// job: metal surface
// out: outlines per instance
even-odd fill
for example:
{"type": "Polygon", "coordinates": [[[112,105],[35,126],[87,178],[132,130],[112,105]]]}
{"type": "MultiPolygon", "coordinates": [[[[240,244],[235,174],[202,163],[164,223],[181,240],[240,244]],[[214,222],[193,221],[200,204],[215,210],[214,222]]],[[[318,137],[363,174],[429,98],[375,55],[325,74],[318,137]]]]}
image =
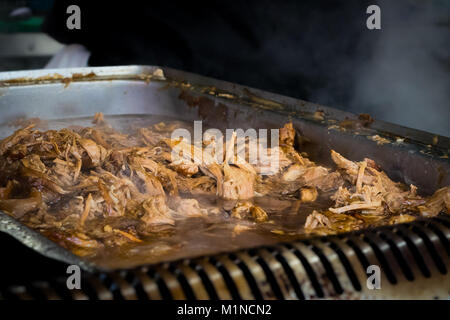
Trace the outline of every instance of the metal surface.
{"type": "MultiPolygon", "coordinates": [[[[164,69],[164,78],[157,71],[157,67],[129,66],[122,67],[64,69],[0,73],[0,138],[10,134],[17,128],[4,125],[20,118],[63,119],[90,116],[95,112],[102,112],[108,115],[134,114],[150,114],[180,118],[187,121],[202,120],[209,126],[220,129],[231,128],[278,128],[290,119],[303,139],[298,142],[314,161],[330,165],[330,148],[353,160],[359,160],[365,157],[374,159],[394,180],[416,185],[426,195],[450,183],[450,163],[448,157],[450,139],[378,121],[365,126],[352,114],[303,101],[171,69],[164,69]],[[316,117],[315,111],[323,111],[323,117],[316,117]]],[[[199,259],[142,268],[127,272],[104,273],[89,278],[86,291],[68,292],[57,283],[33,285],[33,292],[42,298],[53,286],[62,290],[56,297],[101,298],[144,298],[148,294],[153,298],[270,298],[373,297],[377,298],[404,297],[445,298],[449,296],[449,286],[447,274],[449,260],[448,233],[448,220],[441,218],[411,224],[365,231],[357,234],[315,239],[199,259]],[[365,268],[367,263],[382,265],[384,286],[382,291],[367,291],[365,285],[365,268]]],[[[61,261],[78,264],[87,270],[100,270],[78,258],[0,212],[0,228],[42,254],[61,261]]],[[[6,295],[34,295],[17,287],[15,293],[6,290],[6,295]]]]}
{"type": "Polygon", "coordinates": [[[65,284],[66,278],[56,278],[50,281],[41,281],[0,290],[0,298],[26,300],[32,299],[101,300],[196,299],[200,300],[211,299],[288,299],[449,299],[450,279],[448,275],[450,264],[450,218],[444,217],[422,220],[405,225],[385,227],[339,236],[315,239],[193,259],[185,259],[171,263],[114,272],[88,274],[84,276],[79,290],[68,290],[65,284]],[[368,265],[379,265],[381,269],[380,289],[372,290],[366,286],[368,265]]]}
{"type": "MultiPolygon", "coordinates": [[[[371,158],[376,160],[393,179],[414,184],[429,194],[438,188],[450,184],[450,163],[448,157],[450,142],[448,138],[375,120],[369,127],[360,127],[356,115],[335,109],[226,82],[212,79],[185,72],[164,68],[165,80],[153,75],[157,67],[130,66],[124,67],[80,68],[0,73],[0,123],[7,123],[22,117],[40,117],[44,119],[59,119],[91,116],[95,112],[102,112],[107,115],[134,114],[153,114],[181,118],[188,121],[203,119],[208,125],[219,129],[230,128],[277,128],[291,118],[298,132],[306,138],[302,147],[314,160],[330,163],[329,149],[333,148],[351,159],[371,158]],[[318,110],[324,111],[324,119],[318,119],[313,115],[318,110]],[[383,137],[384,141],[371,141],[377,136],[383,137]]],[[[0,136],[5,136],[13,132],[13,127],[2,131],[0,136]]]]}
{"type": "Polygon", "coordinates": [[[24,57],[47,56],[49,57],[53,55],[63,48],[63,45],[59,43],[46,34],[44,33],[35,32],[33,33],[0,33],[0,42],[3,46],[0,46],[0,57],[24,57]]]}

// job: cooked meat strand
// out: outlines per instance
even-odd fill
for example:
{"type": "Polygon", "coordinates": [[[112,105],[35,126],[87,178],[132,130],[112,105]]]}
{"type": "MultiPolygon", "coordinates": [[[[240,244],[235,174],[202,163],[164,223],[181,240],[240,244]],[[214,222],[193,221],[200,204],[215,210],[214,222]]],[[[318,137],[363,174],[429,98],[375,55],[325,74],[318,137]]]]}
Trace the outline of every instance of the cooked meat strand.
{"type": "Polygon", "coordinates": [[[15,132],[10,136],[0,141],[0,156],[4,155],[10,148],[16,145],[20,142],[20,140],[31,135],[31,129],[36,125],[32,124],[24,128],[20,129],[15,132]]]}
{"type": "Polygon", "coordinates": [[[10,214],[17,219],[21,218],[28,213],[37,209],[43,204],[42,200],[42,196],[40,192],[33,188],[31,192],[29,198],[21,199],[10,199],[0,200],[0,210],[4,211],[10,214]]]}
{"type": "Polygon", "coordinates": [[[419,206],[420,213],[424,216],[435,216],[443,211],[450,215],[450,187],[445,187],[436,191],[433,196],[428,199],[423,206],[419,206]]]}
{"type": "Polygon", "coordinates": [[[80,223],[81,226],[83,226],[90,212],[92,203],[92,197],[91,193],[89,193],[85,203],[85,207],[83,212],[81,216],[80,223]]]}
{"type": "Polygon", "coordinates": [[[226,162],[223,169],[224,173],[224,180],[222,188],[223,192],[221,196],[226,199],[242,200],[246,199],[250,199],[254,197],[254,190],[255,176],[247,171],[243,169],[234,166],[228,165],[226,162]]]}
{"type": "Polygon", "coordinates": [[[335,208],[329,208],[333,213],[343,213],[349,211],[362,210],[366,213],[381,214],[387,212],[393,214],[412,209],[407,205],[422,198],[416,195],[416,188],[411,185],[410,190],[406,190],[402,184],[393,182],[385,173],[379,170],[377,165],[372,160],[366,159],[359,163],[350,161],[342,156],[338,153],[332,150],[331,153],[332,157],[339,169],[344,170],[347,180],[353,185],[351,190],[341,187],[333,197],[335,201],[335,208]]]}
{"type": "Polygon", "coordinates": [[[327,227],[331,226],[331,223],[329,219],[324,215],[314,210],[307,218],[305,224],[305,229],[314,229],[320,227],[327,227]]]}
{"type": "Polygon", "coordinates": [[[94,166],[99,166],[104,159],[106,158],[107,151],[101,146],[97,144],[92,140],[88,139],[80,139],[80,144],[82,148],[86,151],[91,161],[93,167],[94,166]]]}
{"type": "Polygon", "coordinates": [[[259,222],[263,222],[268,220],[268,216],[266,212],[260,207],[256,205],[255,205],[250,201],[240,201],[242,202],[237,202],[235,206],[231,211],[231,217],[239,219],[243,219],[249,216],[251,216],[255,221],[259,222]]]}
{"type": "Polygon", "coordinates": [[[142,207],[145,212],[140,219],[148,225],[153,224],[169,224],[173,225],[174,221],[172,217],[172,210],[167,206],[165,198],[163,195],[158,195],[149,198],[142,203],[142,207]]]}
{"type": "Polygon", "coordinates": [[[142,242],[142,240],[131,234],[127,232],[123,231],[119,229],[113,229],[112,231],[121,235],[130,240],[134,242],[138,242],[138,243],[142,242]]]}
{"type": "Polygon", "coordinates": [[[334,213],[341,213],[349,211],[359,210],[366,209],[375,209],[380,206],[381,206],[381,201],[377,201],[375,202],[369,202],[355,203],[338,208],[329,208],[330,211],[334,213]]]}
{"type": "Polygon", "coordinates": [[[180,215],[186,217],[194,217],[203,216],[208,214],[208,210],[201,208],[197,200],[195,199],[185,199],[177,198],[173,200],[175,208],[174,210],[180,215]]]}
{"type": "Polygon", "coordinates": [[[280,145],[282,145],[293,146],[295,137],[295,130],[293,127],[293,126],[292,122],[290,122],[286,124],[285,123],[284,127],[279,130],[279,135],[280,145]]]}

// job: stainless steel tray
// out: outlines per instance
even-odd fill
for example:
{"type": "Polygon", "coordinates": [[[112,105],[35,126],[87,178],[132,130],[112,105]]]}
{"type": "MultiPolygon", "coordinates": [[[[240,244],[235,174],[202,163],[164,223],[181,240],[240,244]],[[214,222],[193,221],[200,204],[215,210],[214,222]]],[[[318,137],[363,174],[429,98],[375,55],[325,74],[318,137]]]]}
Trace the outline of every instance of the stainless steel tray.
{"type": "MultiPolygon", "coordinates": [[[[302,146],[314,160],[325,164],[330,163],[329,150],[333,148],[349,158],[357,160],[367,157],[375,159],[394,180],[415,184],[425,194],[430,194],[440,187],[450,184],[450,163],[448,159],[450,139],[376,120],[368,126],[363,126],[356,115],[331,108],[189,73],[171,69],[148,66],[125,66],[117,67],[83,68],[10,72],[0,73],[0,138],[10,134],[17,128],[7,125],[16,119],[37,117],[47,120],[68,119],[92,116],[94,112],[102,112],[106,115],[148,114],[180,118],[187,121],[202,120],[210,126],[221,129],[230,128],[278,128],[290,119],[303,138],[302,146]],[[324,118],[315,116],[315,111],[324,111],[324,118]]],[[[98,267],[78,257],[0,212],[0,231],[7,232],[24,244],[49,257],[72,264],[78,264],[87,270],[94,270],[98,267]]]]}

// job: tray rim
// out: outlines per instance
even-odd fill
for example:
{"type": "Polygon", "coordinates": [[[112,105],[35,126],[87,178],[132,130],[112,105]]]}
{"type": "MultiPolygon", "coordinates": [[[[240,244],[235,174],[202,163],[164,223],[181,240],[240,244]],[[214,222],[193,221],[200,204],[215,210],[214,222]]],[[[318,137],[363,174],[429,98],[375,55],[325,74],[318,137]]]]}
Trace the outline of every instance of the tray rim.
{"type": "MultiPolygon", "coordinates": [[[[213,96],[217,99],[239,103],[245,102],[276,112],[288,111],[283,107],[289,106],[305,113],[311,114],[318,110],[324,111],[331,120],[341,121],[347,119],[354,119],[358,116],[354,113],[323,105],[262,90],[193,73],[165,67],[146,65],[130,65],[126,66],[87,67],[75,68],[46,69],[0,72],[0,91],[9,88],[31,85],[41,85],[57,83],[63,83],[66,87],[72,82],[103,81],[142,81],[146,82],[155,81],[162,81],[178,85],[189,85],[190,90],[199,91],[203,94],[213,96]]],[[[440,135],[380,120],[375,119],[369,128],[392,137],[408,138],[416,144],[421,144],[425,147],[424,151],[428,154],[430,147],[439,149],[448,156],[450,149],[450,137],[440,135]]],[[[352,134],[359,134],[354,129],[352,134]]]]}
{"type": "MultiPolygon", "coordinates": [[[[192,73],[158,66],[132,65],[128,66],[94,67],[32,70],[0,72],[0,100],[2,91],[11,88],[33,85],[61,84],[65,86],[73,82],[102,81],[140,81],[144,82],[159,81],[171,83],[175,86],[188,85],[195,92],[211,96],[220,100],[236,103],[244,103],[259,107],[269,111],[290,115],[289,111],[283,107],[288,106],[299,108],[303,112],[310,115],[318,110],[322,110],[334,120],[340,120],[357,117],[354,113],[348,112],[314,103],[229,82],[215,79],[192,73]],[[162,69],[162,74],[158,71],[162,69]]],[[[7,233],[29,247],[47,257],[71,264],[76,264],[87,271],[103,271],[101,267],[79,257],[32,229],[24,225],[0,210],[0,231],[7,233]]],[[[375,119],[370,128],[377,132],[399,137],[408,137],[413,145],[421,144],[426,147],[437,136],[439,141],[432,147],[448,154],[450,147],[450,138],[406,127],[375,119]]],[[[316,121],[307,117],[300,120],[316,121]]],[[[449,162],[448,158],[438,160],[449,162]]],[[[437,157],[432,154],[424,154],[433,157],[437,157]]],[[[352,134],[359,134],[348,130],[352,134]]]]}

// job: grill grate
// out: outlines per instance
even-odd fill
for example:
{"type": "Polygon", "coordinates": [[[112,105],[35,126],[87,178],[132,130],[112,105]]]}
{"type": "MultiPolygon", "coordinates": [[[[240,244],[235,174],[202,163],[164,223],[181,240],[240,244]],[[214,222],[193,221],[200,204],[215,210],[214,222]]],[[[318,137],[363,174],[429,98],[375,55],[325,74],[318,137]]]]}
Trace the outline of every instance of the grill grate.
{"type": "Polygon", "coordinates": [[[82,290],[68,290],[62,278],[13,287],[0,291],[1,299],[91,299],[96,300],[127,299],[257,299],[313,299],[322,298],[345,299],[380,299],[401,298],[448,299],[450,295],[450,279],[447,275],[450,261],[450,218],[445,215],[431,219],[422,219],[411,223],[376,228],[348,234],[318,238],[195,259],[187,259],[175,262],[107,273],[89,274],[82,278],[82,290]],[[381,269],[381,290],[369,290],[366,285],[367,277],[366,270],[369,265],[378,265],[381,269]]]}

